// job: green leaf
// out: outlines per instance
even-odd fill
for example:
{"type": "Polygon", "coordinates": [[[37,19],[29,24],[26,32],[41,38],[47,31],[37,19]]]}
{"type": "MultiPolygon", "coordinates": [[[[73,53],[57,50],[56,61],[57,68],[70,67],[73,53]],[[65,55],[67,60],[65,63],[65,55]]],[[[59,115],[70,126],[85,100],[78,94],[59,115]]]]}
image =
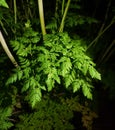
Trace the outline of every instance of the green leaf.
{"type": "Polygon", "coordinates": [[[93,67],[91,65],[89,68],[89,72],[92,78],[96,77],[95,76],[95,71],[93,67]]]}
{"type": "Polygon", "coordinates": [[[82,63],[78,61],[76,64],[79,70],[83,69],[82,68],[82,63]]]}
{"type": "Polygon", "coordinates": [[[25,46],[22,44],[20,44],[20,46],[18,50],[17,51],[17,55],[20,55],[20,57],[24,52],[25,54],[25,46]],[[21,53],[22,53],[22,54],[21,54],[21,53]]]}
{"type": "Polygon", "coordinates": [[[44,86],[40,86],[40,89],[46,91],[46,87],[44,86]]]}
{"type": "Polygon", "coordinates": [[[2,6],[8,8],[9,8],[8,3],[7,5],[6,0],[0,0],[0,6],[2,6]]]}
{"type": "Polygon", "coordinates": [[[73,78],[71,74],[67,74],[69,75],[66,75],[66,77],[64,77],[65,85],[67,89],[69,86],[70,86],[74,79],[73,78]]]}
{"type": "Polygon", "coordinates": [[[22,80],[21,79],[23,76],[23,71],[21,70],[19,70],[17,74],[18,80],[22,80]]]}
{"type": "Polygon", "coordinates": [[[30,80],[27,80],[24,84],[23,89],[22,87],[22,92],[24,92],[28,90],[30,86],[30,80]]]}
{"type": "Polygon", "coordinates": [[[18,80],[18,81],[22,79],[23,75],[23,72],[21,70],[17,69],[15,69],[14,72],[15,73],[11,75],[8,79],[6,83],[6,85],[8,85],[14,83],[18,80]]]}
{"type": "Polygon", "coordinates": [[[86,75],[88,71],[89,64],[86,62],[84,62],[83,66],[81,71],[82,71],[84,75],[86,75]]]}
{"type": "Polygon", "coordinates": [[[21,43],[20,45],[20,42],[15,40],[16,41],[10,41],[10,43],[12,46],[14,51],[17,51],[20,47],[21,43]]]}
{"type": "Polygon", "coordinates": [[[56,79],[56,82],[60,84],[60,77],[58,76],[57,69],[56,68],[52,68],[51,73],[52,71],[52,77],[55,81],[56,79]]]}
{"type": "Polygon", "coordinates": [[[72,84],[74,94],[76,92],[80,89],[81,85],[81,80],[80,79],[76,79],[72,84]]]}
{"type": "Polygon", "coordinates": [[[101,80],[101,75],[100,74],[94,67],[90,66],[89,69],[89,74],[90,74],[92,78],[97,78],[95,79],[101,80]]]}
{"type": "Polygon", "coordinates": [[[32,41],[32,43],[38,43],[40,41],[40,37],[35,37],[31,39],[32,41]]]}
{"type": "Polygon", "coordinates": [[[101,74],[98,72],[96,72],[96,76],[95,74],[96,79],[101,80],[101,74]]]}
{"type": "Polygon", "coordinates": [[[33,107],[37,104],[36,103],[40,101],[42,96],[41,89],[39,88],[36,88],[32,89],[29,95],[30,105],[31,103],[32,108],[35,108],[33,107]]]}
{"type": "Polygon", "coordinates": [[[59,60],[62,61],[60,60],[64,61],[61,63],[61,74],[64,78],[68,72],[69,74],[70,69],[72,69],[72,64],[70,58],[64,57],[63,57],[59,60]]]}
{"type": "Polygon", "coordinates": [[[92,99],[92,95],[91,90],[92,86],[85,82],[82,84],[82,89],[84,96],[85,96],[89,99],[92,99]]]}
{"type": "Polygon", "coordinates": [[[27,67],[23,69],[23,72],[24,78],[27,78],[27,80],[30,76],[31,71],[31,67],[27,67]]]}
{"type": "Polygon", "coordinates": [[[11,127],[14,125],[12,124],[14,123],[10,122],[9,118],[12,114],[12,107],[8,107],[4,108],[0,108],[0,130],[7,130],[11,127]]]}
{"type": "Polygon", "coordinates": [[[25,58],[24,58],[20,60],[21,68],[25,68],[29,66],[30,66],[30,60],[29,60],[25,58]]]}
{"type": "Polygon", "coordinates": [[[48,77],[46,81],[47,87],[49,92],[50,91],[53,89],[55,81],[54,80],[52,77],[52,76],[51,72],[49,75],[48,73],[48,77]]]}

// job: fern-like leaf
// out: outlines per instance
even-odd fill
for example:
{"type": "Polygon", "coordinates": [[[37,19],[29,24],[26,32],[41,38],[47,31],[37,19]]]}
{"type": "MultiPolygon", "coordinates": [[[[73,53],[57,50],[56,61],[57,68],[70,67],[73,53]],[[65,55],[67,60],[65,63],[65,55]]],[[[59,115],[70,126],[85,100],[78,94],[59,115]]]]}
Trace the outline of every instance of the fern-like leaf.
{"type": "Polygon", "coordinates": [[[42,95],[40,87],[38,88],[31,89],[29,94],[28,99],[33,109],[35,107],[33,106],[37,105],[35,104],[41,100],[42,95]]]}
{"type": "Polygon", "coordinates": [[[80,79],[76,79],[72,84],[73,90],[74,93],[78,91],[81,87],[82,84],[80,79]]]}
{"type": "Polygon", "coordinates": [[[19,81],[22,79],[23,75],[23,71],[22,71],[19,69],[15,69],[14,72],[15,73],[11,75],[10,78],[9,77],[6,83],[6,85],[8,85],[14,83],[18,80],[19,81]]]}
{"type": "Polygon", "coordinates": [[[74,79],[73,78],[71,74],[69,74],[65,76],[64,79],[66,88],[68,88],[72,83],[74,79]]]}
{"type": "Polygon", "coordinates": [[[101,80],[101,76],[99,72],[97,72],[97,71],[94,67],[90,66],[89,69],[89,73],[91,76],[93,78],[101,80]]]}
{"type": "Polygon", "coordinates": [[[7,107],[5,108],[0,108],[0,129],[3,130],[7,130],[11,127],[14,125],[9,121],[9,118],[12,114],[12,108],[11,107],[7,107]]]}
{"type": "Polygon", "coordinates": [[[68,72],[69,74],[70,69],[72,69],[72,64],[70,58],[64,57],[62,57],[59,62],[63,62],[61,64],[61,74],[64,78],[68,72]]]}
{"type": "Polygon", "coordinates": [[[92,86],[86,82],[83,82],[82,87],[82,91],[84,95],[85,96],[89,99],[92,99],[92,95],[91,90],[92,86]]]}
{"type": "Polygon", "coordinates": [[[55,81],[52,77],[52,76],[51,72],[49,75],[48,73],[48,77],[46,81],[47,87],[49,92],[50,91],[53,89],[55,81]]]}
{"type": "Polygon", "coordinates": [[[30,80],[27,80],[24,84],[22,90],[22,92],[24,92],[28,90],[30,86],[30,80]]]}

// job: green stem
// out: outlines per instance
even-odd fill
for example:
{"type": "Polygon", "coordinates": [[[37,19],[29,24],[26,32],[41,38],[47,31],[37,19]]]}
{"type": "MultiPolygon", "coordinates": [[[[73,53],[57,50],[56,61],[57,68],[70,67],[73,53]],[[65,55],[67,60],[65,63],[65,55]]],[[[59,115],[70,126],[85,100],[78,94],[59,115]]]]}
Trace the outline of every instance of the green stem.
{"type": "Polygon", "coordinates": [[[65,0],[63,0],[62,3],[62,16],[64,12],[64,10],[65,0]]]}
{"type": "Polygon", "coordinates": [[[42,0],[38,0],[38,4],[39,12],[40,20],[42,33],[44,36],[46,34],[45,23],[44,18],[44,14],[43,5],[43,1],[42,0]]]}
{"type": "Polygon", "coordinates": [[[55,13],[55,17],[57,20],[58,16],[58,6],[59,0],[56,0],[55,13]]]}
{"type": "Polygon", "coordinates": [[[7,54],[9,58],[16,68],[20,67],[19,66],[11,53],[6,43],[1,31],[0,32],[0,41],[3,48],[6,53],[7,54]]]}
{"type": "Polygon", "coordinates": [[[17,22],[17,11],[16,0],[14,0],[14,15],[15,25],[17,22]]]}
{"type": "Polygon", "coordinates": [[[64,24],[64,23],[68,10],[71,0],[68,0],[65,10],[63,16],[62,20],[60,25],[59,32],[63,32],[64,24]]]}

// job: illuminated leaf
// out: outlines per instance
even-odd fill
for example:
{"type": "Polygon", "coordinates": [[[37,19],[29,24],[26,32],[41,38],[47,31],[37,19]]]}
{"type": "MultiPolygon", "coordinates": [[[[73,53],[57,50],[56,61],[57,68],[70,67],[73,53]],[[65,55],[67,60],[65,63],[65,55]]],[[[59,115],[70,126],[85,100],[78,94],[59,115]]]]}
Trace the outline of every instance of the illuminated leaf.
{"type": "Polygon", "coordinates": [[[6,4],[6,0],[0,0],[0,6],[2,6],[8,8],[9,8],[7,2],[6,4]]]}

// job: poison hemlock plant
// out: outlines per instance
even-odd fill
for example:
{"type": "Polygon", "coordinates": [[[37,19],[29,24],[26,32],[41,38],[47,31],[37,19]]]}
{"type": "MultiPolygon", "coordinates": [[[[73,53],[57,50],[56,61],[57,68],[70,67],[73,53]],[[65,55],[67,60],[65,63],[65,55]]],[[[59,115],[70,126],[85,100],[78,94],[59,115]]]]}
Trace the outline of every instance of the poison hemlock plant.
{"type": "Polygon", "coordinates": [[[101,79],[100,75],[95,68],[95,65],[90,57],[86,55],[86,50],[84,46],[82,44],[82,40],[80,39],[76,40],[72,40],[68,35],[67,33],[47,34],[44,37],[43,43],[42,44],[40,39],[41,39],[40,35],[29,27],[25,31],[22,37],[18,37],[15,41],[11,41],[11,44],[18,57],[20,65],[20,68],[14,70],[14,74],[10,76],[6,84],[9,85],[9,84],[17,82],[21,87],[21,91],[27,95],[24,99],[28,100],[32,107],[34,107],[36,103],[40,101],[42,96],[42,91],[50,91],[54,88],[58,86],[65,86],[67,90],[68,89],[73,90],[74,93],[78,91],[78,90],[82,90],[83,94],[89,99],[92,99],[92,94],[91,92],[93,87],[92,84],[92,79],[101,79]]]}

